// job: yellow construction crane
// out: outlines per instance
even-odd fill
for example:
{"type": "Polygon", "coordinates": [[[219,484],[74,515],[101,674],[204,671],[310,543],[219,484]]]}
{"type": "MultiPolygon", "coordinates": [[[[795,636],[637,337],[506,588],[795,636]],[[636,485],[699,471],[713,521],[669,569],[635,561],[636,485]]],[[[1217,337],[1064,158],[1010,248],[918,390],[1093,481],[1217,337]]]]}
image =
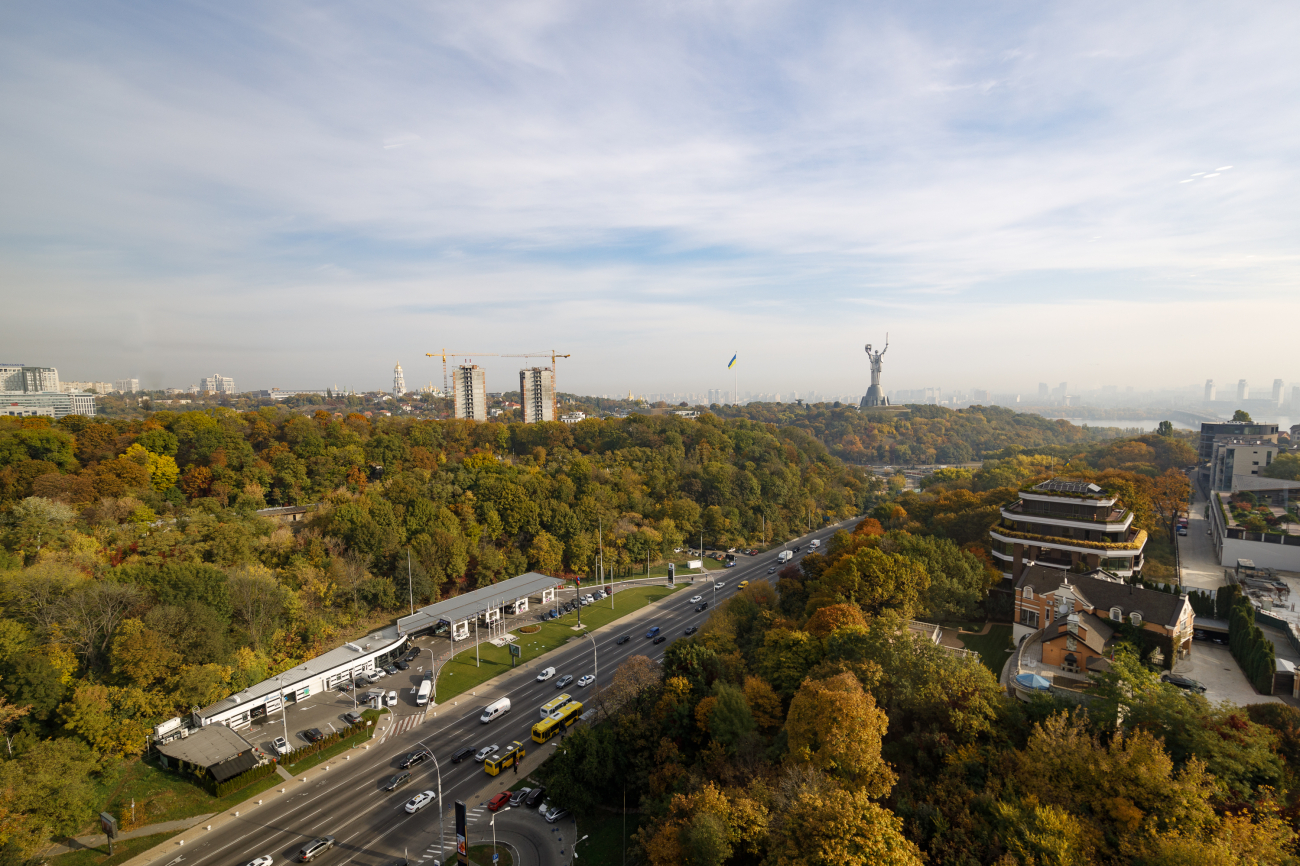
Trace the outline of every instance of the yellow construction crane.
{"type": "Polygon", "coordinates": [[[440,353],[426,353],[426,356],[432,358],[441,356],[443,377],[443,392],[444,396],[449,396],[449,385],[447,371],[447,359],[448,355],[455,356],[478,357],[493,356],[498,356],[498,353],[458,351],[447,350],[443,348],[440,353]]]}
{"type": "Polygon", "coordinates": [[[552,389],[552,416],[554,420],[559,420],[557,409],[558,385],[558,379],[556,361],[561,358],[569,358],[570,354],[561,354],[554,350],[549,351],[518,354],[504,354],[500,357],[521,357],[525,358],[536,357],[550,357],[552,362],[551,369],[553,376],[552,389]]]}

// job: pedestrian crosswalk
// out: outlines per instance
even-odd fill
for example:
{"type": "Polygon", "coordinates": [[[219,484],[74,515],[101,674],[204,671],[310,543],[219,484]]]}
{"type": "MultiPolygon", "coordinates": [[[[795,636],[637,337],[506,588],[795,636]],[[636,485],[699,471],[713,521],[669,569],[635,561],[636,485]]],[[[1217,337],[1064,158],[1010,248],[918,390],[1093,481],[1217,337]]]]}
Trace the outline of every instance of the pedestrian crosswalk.
{"type": "MultiPolygon", "coordinates": [[[[382,728],[378,735],[378,743],[382,744],[390,737],[413,729],[423,723],[427,716],[425,712],[394,717],[386,725],[381,721],[382,728]]],[[[384,717],[386,721],[390,717],[384,717]]]]}

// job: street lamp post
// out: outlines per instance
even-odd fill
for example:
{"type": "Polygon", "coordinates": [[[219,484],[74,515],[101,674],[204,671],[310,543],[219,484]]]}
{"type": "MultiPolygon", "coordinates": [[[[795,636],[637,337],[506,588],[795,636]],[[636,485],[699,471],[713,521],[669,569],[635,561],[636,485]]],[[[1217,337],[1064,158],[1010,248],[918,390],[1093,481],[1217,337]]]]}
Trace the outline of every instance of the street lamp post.
{"type": "Polygon", "coordinates": [[[421,741],[419,745],[427,750],[434,761],[437,778],[437,793],[439,817],[439,849],[440,855],[438,861],[439,864],[445,863],[445,848],[444,813],[441,784],[440,765],[433,750],[427,746],[421,741]]]}
{"type": "Polygon", "coordinates": [[[284,734],[283,736],[287,746],[288,741],[287,724],[287,708],[283,692],[283,687],[282,682],[283,676],[282,674],[277,677],[277,682],[279,689],[281,705],[281,710],[284,734]]]}
{"type": "MultiPolygon", "coordinates": [[[[576,851],[576,845],[590,837],[587,835],[584,836],[574,841],[571,851],[571,863],[579,857],[576,851]]],[[[576,834],[576,818],[574,821],[575,832],[576,834]]]]}
{"type": "MultiPolygon", "coordinates": [[[[433,704],[437,703],[436,689],[437,683],[437,664],[433,647],[429,648],[431,656],[432,689],[433,693],[433,704]]],[[[447,659],[450,659],[451,655],[448,652],[447,659]]],[[[443,664],[447,663],[445,658],[443,664]]]]}
{"type": "Polygon", "coordinates": [[[495,818],[512,808],[508,806],[496,812],[495,812],[490,820],[493,834],[493,862],[497,862],[497,845],[495,831],[495,818]]]}

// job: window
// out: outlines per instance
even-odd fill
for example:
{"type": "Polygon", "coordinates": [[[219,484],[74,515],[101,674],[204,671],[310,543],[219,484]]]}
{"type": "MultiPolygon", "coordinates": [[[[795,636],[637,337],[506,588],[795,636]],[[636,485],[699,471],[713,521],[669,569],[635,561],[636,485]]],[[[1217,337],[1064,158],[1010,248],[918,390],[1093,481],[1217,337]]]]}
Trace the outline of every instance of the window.
{"type": "Polygon", "coordinates": [[[1033,591],[1031,586],[1025,586],[1023,590],[1023,594],[1024,598],[1033,600],[1033,591]]]}
{"type": "Polygon", "coordinates": [[[1038,612],[1027,608],[1022,608],[1020,619],[1021,624],[1031,628],[1038,628],[1038,612]]]}
{"type": "Polygon", "coordinates": [[[1121,608],[1117,607],[1112,607],[1110,610],[1110,619],[1113,621],[1122,621],[1122,613],[1121,608]]]}
{"type": "Polygon", "coordinates": [[[1138,612],[1133,612],[1129,615],[1131,624],[1135,626],[1140,626],[1142,623],[1142,615],[1138,612]]]}

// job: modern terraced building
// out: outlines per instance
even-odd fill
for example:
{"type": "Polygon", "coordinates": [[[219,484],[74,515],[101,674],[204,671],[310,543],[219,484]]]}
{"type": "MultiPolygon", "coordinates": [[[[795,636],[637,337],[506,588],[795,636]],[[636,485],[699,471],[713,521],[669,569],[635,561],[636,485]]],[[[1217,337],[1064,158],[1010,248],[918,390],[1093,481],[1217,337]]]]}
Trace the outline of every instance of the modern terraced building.
{"type": "Polygon", "coordinates": [[[1121,578],[1129,578],[1140,573],[1148,533],[1133,527],[1133,513],[1115,496],[1088,482],[1051,479],[1033,487],[1022,489],[1018,501],[1000,509],[1000,522],[990,530],[993,554],[1005,576],[1016,582],[1029,564],[1087,573],[1099,567],[1121,578]]]}

